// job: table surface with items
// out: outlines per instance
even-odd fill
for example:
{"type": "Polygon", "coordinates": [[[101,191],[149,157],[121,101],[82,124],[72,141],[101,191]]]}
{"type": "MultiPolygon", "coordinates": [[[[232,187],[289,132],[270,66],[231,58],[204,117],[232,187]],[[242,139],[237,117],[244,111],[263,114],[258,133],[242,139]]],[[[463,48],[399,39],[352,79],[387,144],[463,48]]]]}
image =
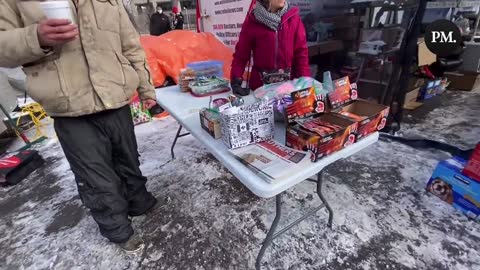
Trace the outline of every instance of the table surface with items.
{"type": "MultiPolygon", "coordinates": [[[[229,148],[220,140],[214,138],[203,129],[200,124],[199,111],[209,105],[209,97],[194,97],[187,93],[181,93],[178,86],[172,86],[170,87],[157,89],[157,98],[158,102],[165,110],[171,114],[173,118],[198,140],[236,177],[257,196],[267,198],[272,197],[287,190],[314,175],[330,164],[340,159],[346,158],[352,155],[374,143],[378,140],[378,133],[374,133],[361,141],[345,148],[316,162],[312,162],[307,166],[302,167],[302,170],[297,171],[282,179],[278,179],[271,183],[267,182],[260,176],[248,168],[233,155],[229,152],[229,148]]],[[[274,139],[281,144],[285,144],[285,126],[280,123],[276,123],[274,139]]],[[[227,97],[228,93],[216,95],[215,97],[227,97]]],[[[248,96],[246,100],[253,98],[252,96],[248,96]]]]}
{"type": "Polygon", "coordinates": [[[379,137],[378,130],[384,128],[389,111],[389,107],[358,99],[357,85],[350,83],[349,77],[333,80],[329,71],[324,73],[322,82],[306,77],[289,81],[284,70],[279,70],[266,74],[269,80],[264,80],[265,85],[244,97],[230,94],[230,86],[227,80],[223,79],[222,64],[214,60],[193,64],[182,70],[179,80],[179,86],[157,89],[157,102],[180,123],[171,148],[172,159],[175,158],[174,148],[179,138],[192,135],[199,141],[240,181],[252,192],[259,197],[268,198],[276,196],[276,216],[257,256],[255,267],[260,270],[263,256],[273,240],[325,207],[328,213],[328,227],[332,227],[334,213],[322,192],[323,174],[324,169],[337,160],[347,158],[376,142],[379,137]],[[319,206],[315,207],[281,229],[277,230],[282,214],[282,196],[287,190],[304,181],[316,182],[316,192],[321,202],[319,206]],[[184,128],[188,133],[181,133],[184,128]]]}

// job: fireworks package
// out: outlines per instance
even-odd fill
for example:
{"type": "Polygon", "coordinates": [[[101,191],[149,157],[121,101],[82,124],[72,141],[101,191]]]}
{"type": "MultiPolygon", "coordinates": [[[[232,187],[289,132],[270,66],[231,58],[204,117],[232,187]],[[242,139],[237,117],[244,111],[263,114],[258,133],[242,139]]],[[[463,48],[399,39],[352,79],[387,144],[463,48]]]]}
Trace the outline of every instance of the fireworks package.
{"type": "Polygon", "coordinates": [[[332,113],[325,113],[327,114],[316,115],[306,118],[297,119],[295,123],[289,124],[286,135],[286,145],[294,149],[302,151],[309,151],[313,153],[311,160],[315,162],[322,158],[338,151],[355,142],[355,134],[357,127],[357,122],[353,121],[332,113]]]}
{"type": "Polygon", "coordinates": [[[338,151],[346,146],[355,142],[355,134],[357,126],[357,122],[353,121],[332,113],[325,113],[326,96],[321,95],[317,95],[313,89],[309,88],[291,93],[292,104],[286,107],[286,112],[288,123],[286,134],[286,144],[290,147],[302,151],[309,151],[313,152],[312,159],[314,162],[328,155],[338,151]]]}
{"type": "Polygon", "coordinates": [[[389,107],[379,104],[371,102],[366,100],[358,99],[358,92],[356,83],[350,84],[348,77],[335,81],[335,90],[331,93],[328,94],[329,102],[331,111],[337,113],[350,120],[358,122],[358,127],[356,133],[356,140],[361,139],[384,128],[387,122],[387,118],[389,113],[389,107]]]}
{"type": "Polygon", "coordinates": [[[257,103],[230,108],[220,113],[222,138],[224,142],[229,148],[234,149],[246,146],[250,144],[256,143],[269,140],[274,137],[274,117],[273,106],[266,101],[257,102],[257,103]]]}
{"type": "Polygon", "coordinates": [[[325,111],[326,95],[317,95],[314,87],[310,87],[302,90],[292,92],[289,105],[286,106],[285,110],[287,118],[289,124],[295,123],[297,119],[307,118],[313,116],[323,113],[325,111]]]}
{"type": "Polygon", "coordinates": [[[339,108],[349,103],[358,98],[358,93],[357,89],[356,84],[351,84],[348,76],[333,81],[334,86],[334,90],[328,93],[329,110],[334,110],[339,108]]]}
{"type": "Polygon", "coordinates": [[[344,117],[353,121],[358,122],[358,128],[356,133],[357,137],[357,140],[361,139],[384,128],[386,124],[389,111],[389,107],[364,100],[356,100],[351,103],[343,107],[337,112],[344,117]]]}
{"type": "Polygon", "coordinates": [[[13,185],[17,184],[23,180],[27,177],[33,172],[44,164],[44,161],[38,153],[37,151],[29,150],[14,153],[0,158],[0,185],[2,186],[13,185]]]}

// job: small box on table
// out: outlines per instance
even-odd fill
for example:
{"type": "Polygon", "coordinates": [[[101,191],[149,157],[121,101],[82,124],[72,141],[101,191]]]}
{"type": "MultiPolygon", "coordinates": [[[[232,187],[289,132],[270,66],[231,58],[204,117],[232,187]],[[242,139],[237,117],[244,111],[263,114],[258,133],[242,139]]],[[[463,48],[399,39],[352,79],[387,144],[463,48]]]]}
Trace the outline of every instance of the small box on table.
{"type": "Polygon", "coordinates": [[[449,204],[453,205],[457,209],[469,217],[476,220],[480,220],[480,183],[462,173],[467,161],[457,157],[455,157],[448,160],[442,161],[438,164],[427,186],[427,191],[435,195],[449,204]]]}
{"type": "Polygon", "coordinates": [[[234,149],[246,146],[250,144],[271,140],[274,136],[274,115],[273,106],[268,104],[268,102],[264,101],[249,105],[245,105],[238,107],[233,107],[221,113],[221,125],[222,139],[229,148],[234,149]]]}
{"type": "Polygon", "coordinates": [[[210,134],[213,138],[218,139],[222,138],[221,137],[221,133],[220,116],[218,113],[207,110],[209,109],[204,108],[200,111],[199,116],[200,114],[200,119],[201,127],[210,134]]]}

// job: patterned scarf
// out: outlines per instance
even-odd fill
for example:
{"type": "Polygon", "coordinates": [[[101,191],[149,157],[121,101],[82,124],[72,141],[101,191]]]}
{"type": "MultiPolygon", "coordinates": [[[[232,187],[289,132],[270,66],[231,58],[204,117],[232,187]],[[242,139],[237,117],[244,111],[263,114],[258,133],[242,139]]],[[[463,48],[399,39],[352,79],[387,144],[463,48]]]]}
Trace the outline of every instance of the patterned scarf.
{"type": "Polygon", "coordinates": [[[275,31],[277,31],[282,19],[283,15],[288,11],[289,7],[288,3],[286,0],[285,5],[282,9],[275,13],[272,13],[267,10],[262,4],[259,3],[258,2],[253,11],[253,13],[256,19],[257,20],[269,28],[275,31]]]}

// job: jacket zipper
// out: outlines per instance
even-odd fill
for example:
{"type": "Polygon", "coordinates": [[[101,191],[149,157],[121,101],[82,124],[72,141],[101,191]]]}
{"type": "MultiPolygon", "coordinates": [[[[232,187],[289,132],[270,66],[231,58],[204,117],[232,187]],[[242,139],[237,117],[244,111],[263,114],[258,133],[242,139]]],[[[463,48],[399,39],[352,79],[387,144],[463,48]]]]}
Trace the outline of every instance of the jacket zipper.
{"type": "Polygon", "coordinates": [[[275,30],[275,43],[274,60],[274,68],[277,69],[278,63],[277,64],[278,58],[278,30],[275,30]]]}

